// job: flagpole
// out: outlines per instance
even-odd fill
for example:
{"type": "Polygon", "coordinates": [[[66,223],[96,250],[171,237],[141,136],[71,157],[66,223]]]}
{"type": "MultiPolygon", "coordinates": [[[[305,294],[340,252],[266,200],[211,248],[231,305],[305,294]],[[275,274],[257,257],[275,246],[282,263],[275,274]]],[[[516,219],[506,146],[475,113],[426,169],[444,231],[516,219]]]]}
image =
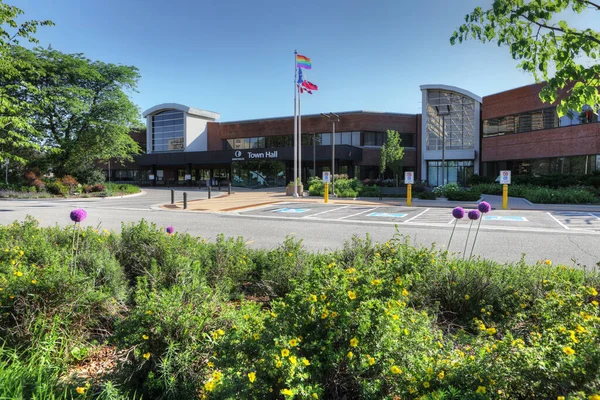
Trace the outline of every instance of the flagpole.
{"type": "Polygon", "coordinates": [[[302,139],[301,118],[301,101],[302,93],[301,91],[298,97],[298,162],[299,178],[301,181],[302,177],[302,144],[301,137],[302,139]]]}
{"type": "Polygon", "coordinates": [[[294,175],[293,179],[294,193],[293,197],[298,197],[297,188],[296,182],[298,173],[297,168],[297,133],[298,127],[297,123],[298,119],[297,114],[297,94],[298,90],[297,85],[297,52],[295,49],[294,54],[294,175]]]}

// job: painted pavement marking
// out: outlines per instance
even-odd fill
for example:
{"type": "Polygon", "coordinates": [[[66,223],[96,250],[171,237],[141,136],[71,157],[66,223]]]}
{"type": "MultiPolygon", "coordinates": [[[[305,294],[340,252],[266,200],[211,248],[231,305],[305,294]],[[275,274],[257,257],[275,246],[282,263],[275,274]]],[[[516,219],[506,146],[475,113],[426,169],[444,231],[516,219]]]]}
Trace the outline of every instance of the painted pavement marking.
{"type": "Polygon", "coordinates": [[[525,217],[519,216],[503,216],[493,215],[491,216],[484,216],[483,218],[484,220],[497,221],[517,221],[528,222],[528,221],[525,217]]]}
{"type": "Polygon", "coordinates": [[[346,216],[337,219],[339,220],[343,220],[347,218],[349,218],[360,215],[361,214],[367,213],[367,212],[376,210],[378,208],[376,207],[374,208],[368,209],[357,213],[346,216]]]}
{"type": "Polygon", "coordinates": [[[282,208],[275,210],[272,212],[287,213],[302,213],[310,211],[310,209],[304,208],[282,208]]]}
{"type": "Polygon", "coordinates": [[[370,217],[378,217],[397,218],[402,218],[406,216],[408,214],[404,213],[394,213],[378,212],[374,212],[367,215],[365,216],[370,217]]]}
{"type": "Polygon", "coordinates": [[[343,209],[350,207],[350,205],[345,205],[347,206],[338,207],[329,209],[315,214],[309,215],[302,217],[303,219],[308,218],[312,218],[316,216],[321,215],[326,213],[343,209]]]}
{"type": "Polygon", "coordinates": [[[565,229],[568,230],[570,230],[570,228],[565,225],[561,222],[549,212],[547,212],[548,215],[561,226],[565,229]]]}
{"type": "Polygon", "coordinates": [[[415,216],[410,218],[411,219],[406,220],[405,223],[407,223],[420,216],[424,214],[430,210],[430,208],[428,208],[426,209],[420,213],[415,216]]]}

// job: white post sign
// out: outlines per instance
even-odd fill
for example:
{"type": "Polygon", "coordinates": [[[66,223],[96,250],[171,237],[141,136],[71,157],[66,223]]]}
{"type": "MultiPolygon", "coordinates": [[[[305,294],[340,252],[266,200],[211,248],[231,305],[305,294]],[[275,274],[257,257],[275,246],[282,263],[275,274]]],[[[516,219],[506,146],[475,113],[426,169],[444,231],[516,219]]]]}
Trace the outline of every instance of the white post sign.
{"type": "Polygon", "coordinates": [[[323,183],[330,183],[330,181],[331,173],[328,171],[324,171],[322,177],[323,183]]]}
{"type": "Polygon", "coordinates": [[[500,184],[511,184],[511,171],[509,170],[504,170],[500,171],[500,184]]]}
{"type": "Polygon", "coordinates": [[[405,184],[414,184],[414,172],[410,171],[406,171],[408,172],[405,172],[405,180],[404,178],[405,184]]]}
{"type": "Polygon", "coordinates": [[[185,174],[185,180],[191,180],[191,174],[185,174]]]}

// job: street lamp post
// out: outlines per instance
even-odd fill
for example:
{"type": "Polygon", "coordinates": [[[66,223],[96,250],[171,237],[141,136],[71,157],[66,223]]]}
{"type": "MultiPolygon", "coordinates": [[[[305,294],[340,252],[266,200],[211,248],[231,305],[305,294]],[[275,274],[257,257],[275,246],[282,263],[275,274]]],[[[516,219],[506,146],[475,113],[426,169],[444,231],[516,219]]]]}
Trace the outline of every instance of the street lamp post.
{"type": "Polygon", "coordinates": [[[446,197],[445,196],[445,117],[450,114],[450,105],[443,105],[441,106],[436,106],[435,105],[438,117],[442,116],[442,198],[446,197]]]}
{"type": "Polygon", "coordinates": [[[331,175],[332,189],[332,193],[335,197],[335,180],[334,176],[335,172],[335,123],[340,121],[340,117],[336,114],[331,112],[329,114],[325,114],[321,113],[321,115],[329,120],[332,124],[332,139],[331,137],[332,145],[332,160],[331,175]]]}

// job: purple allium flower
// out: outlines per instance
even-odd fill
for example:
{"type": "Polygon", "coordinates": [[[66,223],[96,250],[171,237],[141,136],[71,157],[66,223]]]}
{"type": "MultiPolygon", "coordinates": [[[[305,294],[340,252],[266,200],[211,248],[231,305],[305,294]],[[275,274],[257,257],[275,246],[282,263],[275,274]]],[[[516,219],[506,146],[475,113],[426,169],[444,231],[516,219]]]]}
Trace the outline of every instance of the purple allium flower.
{"type": "Polygon", "coordinates": [[[480,217],[480,212],[477,210],[470,210],[468,213],[468,218],[471,220],[478,220],[480,217]]]}
{"type": "Polygon", "coordinates": [[[76,209],[70,212],[70,219],[75,222],[82,222],[87,216],[87,212],[83,209],[76,209]]]}
{"type": "Polygon", "coordinates": [[[457,207],[452,210],[452,214],[454,218],[458,219],[462,219],[463,218],[465,214],[465,210],[461,207],[457,207]]]}
{"type": "Polygon", "coordinates": [[[484,201],[483,201],[478,204],[478,210],[482,213],[488,213],[491,209],[491,205],[488,203],[484,201]]]}
{"type": "Polygon", "coordinates": [[[167,234],[173,234],[175,229],[174,228],[173,226],[168,226],[166,229],[167,234]]]}

